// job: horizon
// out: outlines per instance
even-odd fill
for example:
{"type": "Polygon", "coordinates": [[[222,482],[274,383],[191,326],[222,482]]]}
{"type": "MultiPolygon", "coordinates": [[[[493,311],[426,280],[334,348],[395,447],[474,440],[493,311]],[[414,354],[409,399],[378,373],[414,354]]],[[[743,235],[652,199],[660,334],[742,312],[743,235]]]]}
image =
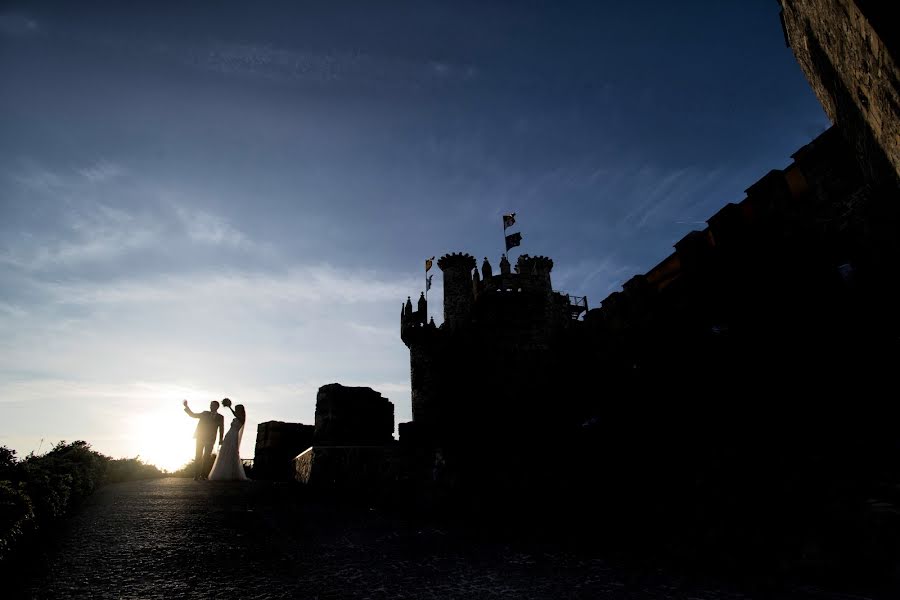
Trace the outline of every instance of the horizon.
{"type": "MultiPolygon", "coordinates": [[[[248,409],[242,457],[252,457],[256,425],[268,420],[313,423],[316,390],[327,383],[372,387],[395,404],[396,424],[410,419],[409,353],[399,337],[399,305],[424,290],[424,259],[462,250],[497,266],[502,247],[502,214],[514,211],[523,244],[514,251],[554,258],[553,288],[586,297],[592,308],[634,274],[645,272],[671,253],[673,245],[770,170],[789,164],[791,154],[830,126],[783,37],[775,2],[716,7],[702,2],[621,6],[483,3],[411,3],[380,7],[351,2],[314,7],[275,2],[248,7],[236,2],[179,6],[13,2],[0,11],[0,75],[6,84],[0,99],[0,287],[2,444],[23,454],[76,438],[113,457],[135,457],[171,471],[192,460],[194,421],[182,414],[182,398],[198,411],[227,396],[248,409]]],[[[440,324],[442,287],[437,266],[428,310],[440,324]]]]}

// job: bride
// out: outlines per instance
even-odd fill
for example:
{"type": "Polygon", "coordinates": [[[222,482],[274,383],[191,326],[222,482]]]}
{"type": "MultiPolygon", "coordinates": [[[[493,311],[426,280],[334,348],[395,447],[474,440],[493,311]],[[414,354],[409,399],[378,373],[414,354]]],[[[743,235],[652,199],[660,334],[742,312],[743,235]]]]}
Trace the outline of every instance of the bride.
{"type": "Polygon", "coordinates": [[[238,480],[243,481],[248,480],[241,462],[239,452],[246,417],[246,413],[243,405],[237,405],[232,409],[230,399],[223,399],[223,405],[231,411],[234,417],[230,428],[223,438],[216,458],[208,477],[209,480],[228,481],[238,480]]]}

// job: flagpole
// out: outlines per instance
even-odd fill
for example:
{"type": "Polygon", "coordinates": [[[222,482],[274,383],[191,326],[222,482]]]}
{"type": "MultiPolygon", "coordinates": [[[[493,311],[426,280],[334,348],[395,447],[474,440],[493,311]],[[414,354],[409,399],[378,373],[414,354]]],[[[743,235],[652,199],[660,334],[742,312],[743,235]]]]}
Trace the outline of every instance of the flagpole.
{"type": "Polygon", "coordinates": [[[502,217],[503,231],[503,252],[502,256],[505,255],[506,249],[506,236],[505,232],[507,229],[505,216],[503,219],[502,217]]]}
{"type": "Polygon", "coordinates": [[[428,272],[433,265],[434,256],[425,260],[425,268],[424,275],[425,279],[424,296],[426,303],[426,310],[425,321],[427,324],[428,317],[427,302],[428,298],[429,284],[429,277],[428,272]]]}

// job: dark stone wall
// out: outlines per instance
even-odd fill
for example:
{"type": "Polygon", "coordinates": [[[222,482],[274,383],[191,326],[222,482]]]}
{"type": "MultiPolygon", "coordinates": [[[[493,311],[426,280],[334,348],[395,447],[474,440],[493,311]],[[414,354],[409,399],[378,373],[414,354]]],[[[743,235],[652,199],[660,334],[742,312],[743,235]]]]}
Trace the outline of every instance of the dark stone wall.
{"type": "Polygon", "coordinates": [[[898,22],[887,8],[890,3],[843,0],[782,0],[782,17],[786,39],[825,111],[854,149],[865,177],[871,181],[880,181],[890,171],[895,181],[900,175],[900,66],[897,61],[898,22]]]}
{"type": "Polygon", "coordinates": [[[298,482],[323,490],[354,495],[367,492],[377,493],[384,490],[397,481],[403,469],[398,454],[393,446],[317,446],[310,448],[294,460],[294,477],[298,482]]]}
{"type": "Polygon", "coordinates": [[[881,519],[871,501],[897,502],[895,488],[900,479],[899,409],[883,390],[892,388],[893,366],[900,358],[897,268],[898,213],[868,184],[854,157],[854,151],[834,127],[796,153],[793,165],[773,171],[749,188],[743,202],[726,206],[708,221],[709,227],[681,239],[671,257],[587,314],[587,353],[600,382],[582,398],[589,415],[576,438],[586,460],[576,471],[592,474],[575,496],[597,503],[594,508],[619,513],[648,536],[668,536],[693,549],[738,548],[773,568],[780,559],[798,565],[802,557],[820,567],[831,560],[863,570],[883,563],[894,551],[863,540],[866,519],[881,519]]]}
{"type": "Polygon", "coordinates": [[[258,424],[255,452],[253,476],[256,479],[267,479],[286,480],[292,477],[292,460],[303,451],[312,445],[314,426],[297,423],[289,423],[277,421],[271,421],[258,424]]]}
{"type": "Polygon", "coordinates": [[[314,445],[384,445],[393,442],[394,420],[394,405],[379,393],[367,387],[348,387],[335,383],[320,387],[317,396],[315,419],[314,445]]]}

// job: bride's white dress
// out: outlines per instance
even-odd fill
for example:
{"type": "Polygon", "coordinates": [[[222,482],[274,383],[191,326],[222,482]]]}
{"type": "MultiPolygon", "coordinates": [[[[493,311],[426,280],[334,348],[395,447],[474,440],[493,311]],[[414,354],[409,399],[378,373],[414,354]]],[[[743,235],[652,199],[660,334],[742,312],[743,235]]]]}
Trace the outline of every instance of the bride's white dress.
{"type": "Polygon", "coordinates": [[[210,480],[227,481],[238,480],[242,481],[248,480],[240,459],[239,451],[243,430],[243,426],[238,418],[234,418],[230,428],[225,435],[208,478],[210,480]]]}

